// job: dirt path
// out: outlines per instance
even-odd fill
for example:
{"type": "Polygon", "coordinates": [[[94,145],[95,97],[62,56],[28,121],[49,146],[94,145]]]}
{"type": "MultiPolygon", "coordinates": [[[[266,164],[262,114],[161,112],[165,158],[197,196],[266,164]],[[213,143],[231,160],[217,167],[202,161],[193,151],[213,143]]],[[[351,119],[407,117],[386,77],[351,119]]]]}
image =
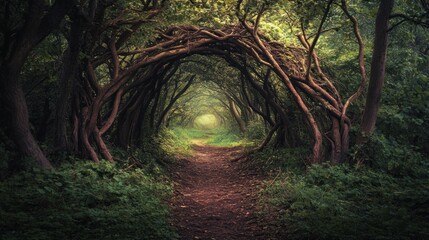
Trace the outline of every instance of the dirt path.
{"type": "Polygon", "coordinates": [[[194,145],[195,156],[184,161],[173,170],[177,196],[171,202],[173,209],[173,221],[183,239],[214,239],[218,240],[241,239],[270,239],[264,236],[264,229],[258,221],[255,215],[256,207],[256,197],[257,187],[260,183],[261,179],[258,175],[250,171],[241,169],[239,163],[231,163],[230,159],[240,153],[240,148],[227,148],[198,145],[194,145]]]}

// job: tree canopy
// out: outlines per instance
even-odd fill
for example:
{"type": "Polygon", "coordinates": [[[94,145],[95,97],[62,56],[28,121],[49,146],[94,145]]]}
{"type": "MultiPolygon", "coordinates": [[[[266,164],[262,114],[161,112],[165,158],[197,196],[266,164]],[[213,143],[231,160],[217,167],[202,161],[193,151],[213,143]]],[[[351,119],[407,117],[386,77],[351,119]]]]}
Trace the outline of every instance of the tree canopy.
{"type": "Polygon", "coordinates": [[[410,1],[378,0],[326,0],[320,1],[240,0],[53,0],[4,0],[0,4],[0,148],[1,176],[7,176],[32,164],[49,169],[61,167],[71,156],[100,163],[103,159],[113,163],[122,161],[121,151],[138,148],[145,154],[149,143],[161,145],[179,128],[205,130],[222,129],[226,135],[248,140],[249,146],[236,161],[270,151],[289,149],[302,153],[301,163],[306,166],[321,164],[347,164],[385,169],[395,176],[413,175],[416,165],[426,168],[429,151],[429,56],[429,4],[428,0],[410,1]]]}

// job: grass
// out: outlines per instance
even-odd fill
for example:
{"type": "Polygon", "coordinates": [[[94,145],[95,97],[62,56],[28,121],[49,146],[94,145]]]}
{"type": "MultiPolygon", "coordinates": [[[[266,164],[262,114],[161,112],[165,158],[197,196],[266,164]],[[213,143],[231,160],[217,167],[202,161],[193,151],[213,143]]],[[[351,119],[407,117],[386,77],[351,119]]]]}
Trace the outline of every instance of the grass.
{"type": "Polygon", "coordinates": [[[175,155],[192,156],[192,145],[196,144],[213,146],[226,147],[245,146],[252,145],[253,143],[239,135],[232,132],[227,129],[223,128],[215,128],[206,130],[194,128],[186,128],[177,127],[169,129],[163,129],[163,130],[158,140],[163,150],[170,154],[175,155]]]}
{"type": "Polygon", "coordinates": [[[251,144],[251,142],[241,136],[231,132],[226,129],[222,128],[218,128],[220,129],[215,129],[211,130],[209,138],[204,142],[208,145],[213,146],[228,147],[243,146],[251,144]]]}

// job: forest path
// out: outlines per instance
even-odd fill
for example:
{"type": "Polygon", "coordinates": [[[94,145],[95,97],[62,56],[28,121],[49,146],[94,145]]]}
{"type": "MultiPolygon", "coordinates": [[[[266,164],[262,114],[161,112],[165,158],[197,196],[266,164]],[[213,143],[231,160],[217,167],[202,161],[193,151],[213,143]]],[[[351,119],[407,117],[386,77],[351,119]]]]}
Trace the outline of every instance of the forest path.
{"type": "Polygon", "coordinates": [[[178,229],[183,240],[194,239],[226,240],[247,239],[271,239],[266,236],[264,228],[255,215],[257,208],[257,195],[258,187],[263,179],[260,175],[242,167],[239,163],[234,163],[230,161],[243,150],[238,147],[217,147],[198,144],[193,146],[194,153],[193,157],[182,160],[180,164],[173,169],[173,179],[176,184],[176,195],[171,202],[173,211],[173,223],[178,229]]]}

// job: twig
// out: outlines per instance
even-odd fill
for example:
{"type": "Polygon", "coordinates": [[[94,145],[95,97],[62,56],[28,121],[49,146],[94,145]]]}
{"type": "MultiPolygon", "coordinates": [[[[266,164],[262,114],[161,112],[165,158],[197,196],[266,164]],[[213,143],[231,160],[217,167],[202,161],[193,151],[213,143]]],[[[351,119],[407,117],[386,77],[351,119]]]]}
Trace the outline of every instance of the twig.
{"type": "Polygon", "coordinates": [[[266,188],[267,188],[271,187],[280,175],[282,172],[280,169],[279,171],[275,178],[272,180],[271,181],[267,186],[266,188]]]}

